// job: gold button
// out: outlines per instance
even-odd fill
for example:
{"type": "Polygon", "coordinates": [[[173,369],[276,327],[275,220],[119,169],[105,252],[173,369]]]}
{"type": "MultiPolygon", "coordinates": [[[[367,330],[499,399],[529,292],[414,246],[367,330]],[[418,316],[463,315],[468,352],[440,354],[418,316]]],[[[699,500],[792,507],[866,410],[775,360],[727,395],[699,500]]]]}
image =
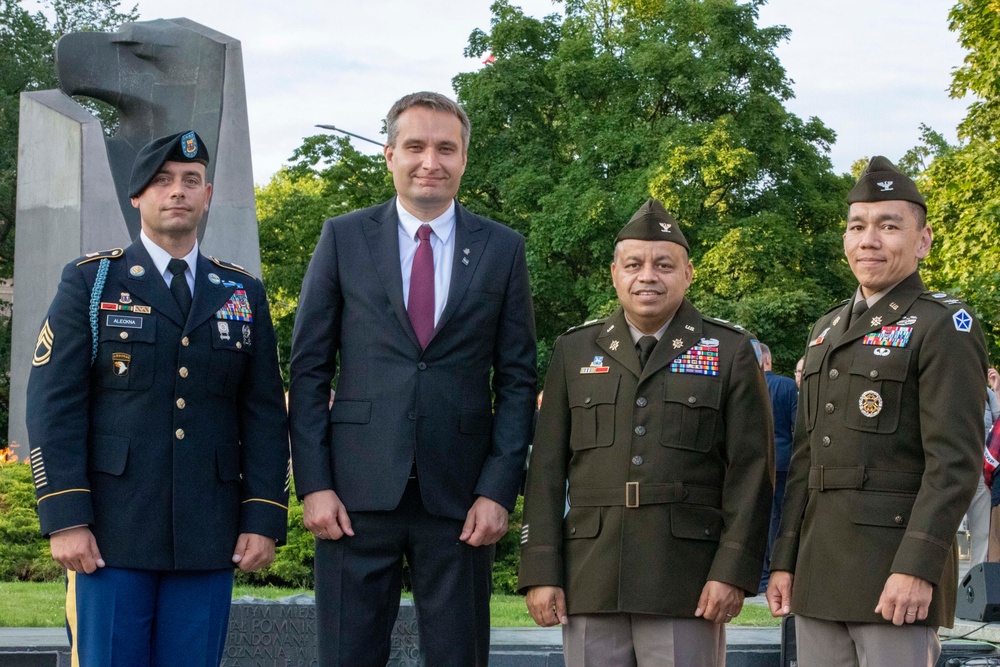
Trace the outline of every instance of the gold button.
{"type": "Polygon", "coordinates": [[[176,404],[179,409],[183,409],[186,407],[186,403],[184,399],[182,398],[178,398],[176,402],[176,404]]]}
{"type": "Polygon", "coordinates": [[[871,370],[869,374],[872,379],[877,378],[879,374],[877,370],[871,370]]]}
{"type": "Polygon", "coordinates": [[[176,429],[175,434],[176,438],[180,440],[184,439],[185,435],[183,429],[176,429]]]}
{"type": "Polygon", "coordinates": [[[902,524],[904,519],[902,515],[897,515],[894,519],[895,523],[898,524],[902,524]]]}
{"type": "Polygon", "coordinates": [[[120,338],[124,340],[128,338],[129,336],[128,332],[123,331],[119,334],[120,336],[120,338]]]}
{"type": "Polygon", "coordinates": [[[188,377],[188,369],[185,367],[181,367],[178,372],[181,378],[185,378],[188,377]]]}
{"type": "Polygon", "coordinates": [[[587,404],[591,403],[592,399],[592,398],[588,396],[584,400],[585,404],[587,404]]]}
{"type": "Polygon", "coordinates": [[[189,346],[189,338],[186,336],[181,339],[181,345],[185,347],[189,346]]]}
{"type": "Polygon", "coordinates": [[[688,398],[688,402],[692,404],[696,403],[697,400],[695,396],[691,396],[688,398]]]}
{"type": "Polygon", "coordinates": [[[827,403],[825,406],[825,410],[828,414],[832,414],[835,410],[835,406],[831,403],[827,403]]]}
{"type": "Polygon", "coordinates": [[[242,345],[242,343],[240,342],[236,342],[236,345],[235,345],[237,349],[241,349],[242,345]]]}
{"type": "Polygon", "coordinates": [[[825,436],[822,438],[822,442],[824,446],[829,446],[831,443],[831,439],[829,436],[825,436]]]}

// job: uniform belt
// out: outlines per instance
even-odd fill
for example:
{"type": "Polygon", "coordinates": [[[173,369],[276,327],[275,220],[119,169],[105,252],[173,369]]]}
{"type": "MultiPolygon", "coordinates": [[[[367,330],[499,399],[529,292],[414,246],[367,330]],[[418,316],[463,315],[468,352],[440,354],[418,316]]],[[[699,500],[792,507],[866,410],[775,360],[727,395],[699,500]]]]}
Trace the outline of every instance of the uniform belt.
{"type": "Polygon", "coordinates": [[[917,473],[873,469],[862,466],[846,467],[812,466],[809,475],[809,488],[821,491],[844,489],[907,493],[918,493],[923,474],[917,473]]]}
{"type": "Polygon", "coordinates": [[[569,493],[571,506],[576,507],[603,506],[624,506],[628,508],[636,508],[641,505],[660,504],[679,502],[707,505],[717,508],[721,506],[721,491],[718,489],[675,482],[667,484],[641,484],[637,482],[627,482],[624,487],[586,488],[576,488],[571,485],[569,493]]]}

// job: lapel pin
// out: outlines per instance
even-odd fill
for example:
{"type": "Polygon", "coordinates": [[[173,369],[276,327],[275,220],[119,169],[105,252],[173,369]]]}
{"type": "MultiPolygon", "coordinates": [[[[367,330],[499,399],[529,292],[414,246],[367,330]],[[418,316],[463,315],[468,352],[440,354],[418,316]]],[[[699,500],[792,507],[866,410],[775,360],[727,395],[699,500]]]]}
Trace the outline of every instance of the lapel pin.
{"type": "Polygon", "coordinates": [[[893,302],[889,304],[890,308],[895,311],[898,310],[899,306],[894,302],[893,302]]]}
{"type": "Polygon", "coordinates": [[[695,327],[691,325],[685,325],[685,328],[690,331],[695,331],[695,327]]]}
{"type": "Polygon", "coordinates": [[[841,321],[841,316],[837,315],[839,316],[835,317],[833,321],[832,320],[832,325],[835,326],[841,321]]]}
{"type": "Polygon", "coordinates": [[[674,349],[680,349],[683,345],[683,340],[679,338],[675,339],[673,339],[672,344],[674,349]]]}
{"type": "Polygon", "coordinates": [[[463,257],[462,259],[462,263],[467,266],[469,265],[469,260],[467,257],[463,257]]]}
{"type": "Polygon", "coordinates": [[[876,316],[872,318],[870,322],[870,326],[874,327],[875,326],[880,326],[882,321],[882,317],[880,316],[876,316]]]}
{"type": "Polygon", "coordinates": [[[133,265],[130,269],[130,274],[135,277],[139,277],[144,276],[145,270],[142,266],[138,265],[133,265]]]}
{"type": "Polygon", "coordinates": [[[618,340],[614,340],[610,343],[609,348],[611,351],[615,351],[618,349],[619,345],[619,341],[618,340]]]}
{"type": "Polygon", "coordinates": [[[215,285],[220,285],[221,281],[220,277],[214,273],[209,273],[207,277],[210,282],[215,285]]]}
{"type": "Polygon", "coordinates": [[[470,250],[469,248],[465,248],[464,247],[463,252],[465,255],[469,255],[470,254],[470,250]]]}
{"type": "Polygon", "coordinates": [[[611,332],[615,327],[615,325],[613,324],[606,329],[606,333],[611,332]]]}

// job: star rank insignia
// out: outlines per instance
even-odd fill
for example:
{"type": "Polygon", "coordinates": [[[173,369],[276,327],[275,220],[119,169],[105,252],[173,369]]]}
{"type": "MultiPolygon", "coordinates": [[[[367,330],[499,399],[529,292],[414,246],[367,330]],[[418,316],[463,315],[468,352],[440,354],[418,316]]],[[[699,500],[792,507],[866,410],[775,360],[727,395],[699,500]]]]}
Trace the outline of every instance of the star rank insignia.
{"type": "Polygon", "coordinates": [[[674,349],[680,349],[683,345],[683,340],[678,338],[677,339],[673,339],[672,344],[674,349]]]}
{"type": "Polygon", "coordinates": [[[870,326],[874,327],[876,326],[880,326],[882,320],[881,316],[876,316],[872,318],[870,322],[870,326]]]}
{"type": "Polygon", "coordinates": [[[619,341],[618,340],[614,340],[610,342],[609,348],[611,351],[615,351],[618,349],[619,345],[619,341]]]}

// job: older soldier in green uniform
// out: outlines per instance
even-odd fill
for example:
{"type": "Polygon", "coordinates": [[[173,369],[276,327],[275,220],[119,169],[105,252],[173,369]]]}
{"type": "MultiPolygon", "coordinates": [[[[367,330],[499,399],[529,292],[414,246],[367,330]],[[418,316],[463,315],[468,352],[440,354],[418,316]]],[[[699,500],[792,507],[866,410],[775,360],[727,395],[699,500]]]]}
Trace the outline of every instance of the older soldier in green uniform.
{"type": "Polygon", "coordinates": [[[656,200],[648,200],[618,234],[611,274],[622,307],[609,318],[580,326],[557,338],[546,381],[527,482],[519,583],[534,621],[546,627],[562,622],[567,666],[710,666],[725,664],[725,623],[740,612],[746,592],[756,593],[767,535],[773,476],[772,430],[768,394],[752,337],[738,327],[702,315],[684,298],[693,276],[687,243],[677,223],[656,200]],[[564,518],[567,480],[570,509],[564,518]]]}
{"type": "Polygon", "coordinates": [[[982,460],[984,385],[987,361],[983,332],[965,305],[945,294],[926,292],[916,269],[931,248],[932,230],[926,223],[926,206],[914,183],[882,156],[873,158],[847,199],[850,205],[844,241],[845,255],[860,286],[851,300],[832,309],[813,326],[805,357],[793,454],[767,595],[772,614],[796,613],[799,663],[802,667],[852,665],[934,665],[941,650],[936,628],[953,625],[957,579],[956,530],[976,488],[982,460]]]}

